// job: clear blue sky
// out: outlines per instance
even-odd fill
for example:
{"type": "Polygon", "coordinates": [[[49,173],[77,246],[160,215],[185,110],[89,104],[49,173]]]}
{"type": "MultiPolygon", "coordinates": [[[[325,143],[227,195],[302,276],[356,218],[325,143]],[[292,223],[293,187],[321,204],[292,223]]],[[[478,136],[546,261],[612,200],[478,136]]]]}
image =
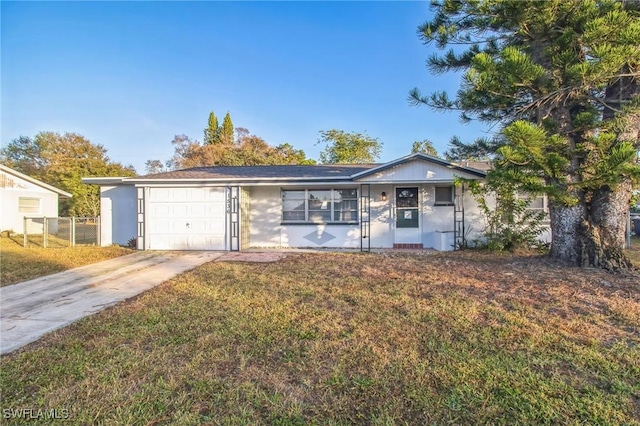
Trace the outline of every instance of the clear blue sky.
{"type": "Polygon", "coordinates": [[[145,159],[168,160],[174,151],[170,142],[177,133],[201,140],[209,112],[214,110],[220,119],[229,111],[235,126],[245,127],[272,145],[288,142],[316,160],[322,147],[316,144],[319,131],[333,128],[367,133],[385,143],[380,161],[388,161],[409,153],[413,141],[429,138],[441,154],[454,134],[468,141],[483,135],[484,126],[461,124],[456,113],[437,113],[426,107],[414,108],[406,102],[409,90],[417,86],[425,92],[444,89],[455,93],[459,82],[457,76],[432,76],[424,64],[435,47],[423,45],[416,35],[417,26],[429,18],[428,2],[1,2],[1,139],[3,146],[21,135],[32,136],[41,131],[76,132],[107,148],[110,159],[132,165],[143,174],[145,159]]]}

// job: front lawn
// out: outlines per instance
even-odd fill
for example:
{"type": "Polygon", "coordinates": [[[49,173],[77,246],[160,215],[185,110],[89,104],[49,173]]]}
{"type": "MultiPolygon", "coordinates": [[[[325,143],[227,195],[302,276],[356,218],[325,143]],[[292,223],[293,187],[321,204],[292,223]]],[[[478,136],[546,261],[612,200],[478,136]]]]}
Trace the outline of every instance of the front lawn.
{"type": "Polygon", "coordinates": [[[89,246],[56,248],[30,247],[22,247],[22,237],[13,237],[9,238],[2,236],[0,240],[0,286],[4,286],[69,269],[132,253],[132,250],[117,246],[103,247],[89,246]]]}
{"type": "Polygon", "coordinates": [[[3,414],[10,409],[57,410],[73,424],[345,424],[552,424],[640,424],[640,277],[560,267],[542,258],[460,252],[436,254],[290,254],[281,262],[269,264],[210,263],[178,277],[149,292],[57,332],[0,361],[3,414]]]}

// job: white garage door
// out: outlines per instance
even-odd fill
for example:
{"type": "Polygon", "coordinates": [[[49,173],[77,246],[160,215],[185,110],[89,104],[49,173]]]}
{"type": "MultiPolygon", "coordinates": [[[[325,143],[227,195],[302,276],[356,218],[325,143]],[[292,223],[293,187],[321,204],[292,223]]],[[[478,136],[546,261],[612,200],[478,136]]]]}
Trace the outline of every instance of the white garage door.
{"type": "Polygon", "coordinates": [[[226,250],[226,223],[225,188],[150,188],[148,194],[148,211],[146,216],[148,248],[158,250],[226,250]]]}

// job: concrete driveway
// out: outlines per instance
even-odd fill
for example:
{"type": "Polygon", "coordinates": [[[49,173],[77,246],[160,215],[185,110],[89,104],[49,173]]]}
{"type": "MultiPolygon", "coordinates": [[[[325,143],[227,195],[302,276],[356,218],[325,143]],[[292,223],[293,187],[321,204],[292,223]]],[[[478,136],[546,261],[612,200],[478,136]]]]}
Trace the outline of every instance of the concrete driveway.
{"type": "Polygon", "coordinates": [[[44,334],[72,323],[81,318],[99,311],[151,288],[183,272],[223,256],[224,252],[156,252],[142,251],[136,253],[20,283],[0,288],[0,354],[8,353],[38,339],[44,334]]]}

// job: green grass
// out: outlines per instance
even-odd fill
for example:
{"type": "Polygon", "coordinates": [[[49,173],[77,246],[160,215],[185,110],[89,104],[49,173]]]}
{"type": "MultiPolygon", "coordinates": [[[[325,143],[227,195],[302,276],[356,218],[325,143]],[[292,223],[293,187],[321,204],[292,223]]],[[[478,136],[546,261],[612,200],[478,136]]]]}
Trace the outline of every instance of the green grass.
{"type": "Polygon", "coordinates": [[[291,254],[284,260],[274,264],[210,263],[176,278],[143,295],[56,332],[18,352],[2,358],[0,366],[1,408],[68,409],[70,418],[64,424],[336,424],[640,424],[640,277],[560,267],[542,258],[463,252],[429,255],[333,254],[291,254]]]}
{"type": "Polygon", "coordinates": [[[106,247],[87,246],[79,247],[55,247],[47,248],[30,246],[26,248],[22,246],[22,236],[0,237],[0,286],[4,286],[50,274],[131,253],[130,249],[116,246],[106,247]]]}

